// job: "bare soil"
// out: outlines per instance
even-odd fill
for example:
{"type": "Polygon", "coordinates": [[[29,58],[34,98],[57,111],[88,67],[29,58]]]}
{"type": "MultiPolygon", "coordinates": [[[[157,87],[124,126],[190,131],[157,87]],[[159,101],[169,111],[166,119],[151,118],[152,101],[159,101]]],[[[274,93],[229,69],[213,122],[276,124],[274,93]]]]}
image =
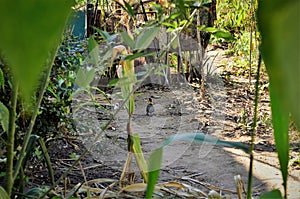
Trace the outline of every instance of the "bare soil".
{"type": "MultiPolygon", "coordinates": [[[[213,67],[219,70],[218,74],[212,74],[208,75],[205,88],[205,99],[201,99],[199,84],[195,83],[189,84],[178,76],[173,79],[169,87],[157,85],[147,85],[139,88],[135,100],[135,111],[132,122],[133,132],[139,135],[146,160],[152,151],[158,148],[171,135],[184,133],[199,132],[210,135],[229,141],[235,141],[250,145],[251,135],[251,124],[253,117],[254,81],[249,84],[249,79],[245,74],[250,73],[234,67],[231,57],[227,57],[222,50],[211,50],[208,54],[216,57],[213,63],[213,67]],[[155,111],[153,116],[146,116],[145,108],[149,97],[153,97],[155,111]]],[[[77,134],[76,139],[67,138],[50,142],[49,151],[55,172],[55,177],[58,178],[74,161],[69,155],[73,153],[79,155],[96,140],[91,150],[80,163],[84,169],[84,175],[78,164],[61,185],[71,189],[78,183],[85,181],[84,176],[88,180],[103,178],[119,179],[127,156],[127,137],[126,126],[128,117],[125,109],[121,109],[105,132],[101,132],[101,126],[106,123],[120,102],[115,92],[112,96],[111,114],[101,111],[95,112],[86,108],[77,119],[77,134]]],[[[175,181],[193,186],[207,193],[211,190],[228,194],[233,198],[237,198],[235,176],[240,175],[247,189],[247,184],[249,165],[249,155],[238,149],[232,148],[224,148],[211,145],[181,141],[176,141],[165,148],[159,182],[166,182],[175,181]]],[[[255,139],[253,189],[253,196],[256,198],[267,190],[278,189],[282,190],[282,182],[272,132],[267,80],[264,76],[260,83],[260,91],[258,125],[255,139]]],[[[293,199],[300,198],[300,167],[292,162],[289,167],[288,198],[293,199]]],[[[42,183],[49,184],[49,180],[46,168],[37,163],[32,170],[33,171],[31,178],[33,185],[42,183]]],[[[299,157],[299,138],[298,141],[292,141],[291,159],[299,157]]],[[[142,182],[137,167],[133,163],[136,175],[135,182],[142,182]]],[[[100,188],[106,188],[110,183],[102,183],[100,188]]],[[[292,137],[298,133],[291,132],[292,137]]]]}

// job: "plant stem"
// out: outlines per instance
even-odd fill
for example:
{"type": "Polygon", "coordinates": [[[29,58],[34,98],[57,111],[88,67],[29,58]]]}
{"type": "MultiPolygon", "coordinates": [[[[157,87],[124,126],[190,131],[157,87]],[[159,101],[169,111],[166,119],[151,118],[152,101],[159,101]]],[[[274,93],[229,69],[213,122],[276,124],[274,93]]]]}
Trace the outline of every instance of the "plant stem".
{"type": "Polygon", "coordinates": [[[30,122],[27,133],[26,134],[23,143],[19,158],[14,171],[13,175],[13,179],[15,180],[18,174],[24,158],[26,154],[26,150],[30,137],[31,134],[39,111],[40,105],[42,101],[44,94],[49,82],[49,78],[52,68],[55,58],[57,52],[59,47],[59,45],[58,44],[56,48],[51,54],[51,56],[46,66],[46,71],[45,71],[41,86],[39,92],[39,96],[38,96],[36,104],[32,114],[30,122]]]}
{"type": "Polygon", "coordinates": [[[15,79],[13,82],[12,88],[11,105],[11,106],[9,110],[9,126],[7,136],[8,136],[7,145],[6,143],[7,151],[7,156],[6,175],[6,184],[5,184],[7,195],[11,196],[14,183],[13,172],[13,168],[14,150],[15,132],[16,124],[15,126],[16,116],[16,110],[18,94],[18,83],[15,79]]]}
{"type": "Polygon", "coordinates": [[[262,57],[261,59],[261,54],[259,54],[257,72],[256,77],[255,90],[254,109],[254,113],[253,124],[251,132],[251,138],[250,157],[250,164],[249,169],[247,194],[247,199],[251,199],[252,197],[252,180],[253,172],[254,154],[253,155],[254,148],[254,144],[255,134],[257,122],[257,112],[259,92],[259,86],[260,72],[262,57]]]}
{"type": "Polygon", "coordinates": [[[251,85],[251,79],[252,63],[252,34],[253,30],[252,26],[253,20],[252,12],[253,6],[253,1],[251,0],[250,5],[250,44],[249,59],[249,71],[250,69],[249,74],[249,85],[251,85]]]}

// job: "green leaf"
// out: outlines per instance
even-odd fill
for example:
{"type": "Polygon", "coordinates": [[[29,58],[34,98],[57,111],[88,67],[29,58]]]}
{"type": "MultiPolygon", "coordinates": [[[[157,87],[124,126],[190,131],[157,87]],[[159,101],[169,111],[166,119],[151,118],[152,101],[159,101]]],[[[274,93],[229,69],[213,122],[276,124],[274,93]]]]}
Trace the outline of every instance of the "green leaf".
{"type": "Polygon", "coordinates": [[[187,24],[187,20],[184,20],[180,21],[179,25],[181,26],[185,24],[186,22],[187,24]]]}
{"type": "Polygon", "coordinates": [[[1,185],[0,188],[0,198],[3,199],[10,199],[10,198],[5,190],[1,185]]]}
{"type": "Polygon", "coordinates": [[[177,28],[174,26],[175,25],[167,22],[164,22],[161,24],[167,27],[168,27],[177,28]]]}
{"type": "Polygon", "coordinates": [[[280,190],[276,189],[277,190],[273,190],[265,193],[258,198],[260,199],[283,199],[283,198],[281,194],[280,190]]]}
{"type": "Polygon", "coordinates": [[[151,43],[157,34],[160,29],[159,27],[150,27],[152,28],[147,28],[142,30],[142,31],[137,37],[136,45],[136,49],[141,50],[143,50],[147,48],[151,43]]]}
{"type": "Polygon", "coordinates": [[[218,30],[214,33],[212,33],[215,37],[220,38],[222,38],[226,40],[233,40],[234,38],[232,34],[228,32],[220,30],[218,30]]]}
{"type": "Polygon", "coordinates": [[[209,135],[198,132],[194,133],[190,133],[176,134],[169,137],[163,144],[163,146],[166,146],[172,142],[178,140],[183,140],[187,141],[194,142],[209,144],[225,147],[239,148],[240,149],[247,153],[249,153],[249,148],[243,144],[239,142],[237,142],[225,141],[209,135]]]}
{"type": "Polygon", "coordinates": [[[9,120],[9,111],[7,107],[1,102],[0,103],[0,124],[1,124],[4,131],[7,132],[8,132],[9,120]]]}
{"type": "Polygon", "coordinates": [[[300,14],[299,10],[300,4],[300,0],[294,0],[285,1],[279,0],[260,0],[258,10],[258,24],[262,39],[262,43],[261,48],[263,57],[270,79],[270,84],[273,84],[273,92],[276,92],[279,98],[281,105],[282,106],[291,113],[293,119],[299,130],[300,126],[300,110],[299,105],[300,89],[299,84],[300,86],[300,58],[299,54],[300,50],[299,40],[300,30],[300,22],[299,24],[300,14]]]}
{"type": "Polygon", "coordinates": [[[118,83],[119,79],[117,77],[116,79],[112,79],[109,83],[108,85],[111,86],[116,85],[118,83]]]}
{"type": "Polygon", "coordinates": [[[44,193],[45,190],[35,187],[37,188],[32,188],[28,191],[25,193],[25,198],[37,198],[41,197],[44,193]]]}
{"type": "Polygon", "coordinates": [[[114,34],[110,35],[108,32],[98,29],[100,28],[94,27],[92,28],[94,29],[100,34],[102,38],[108,42],[110,42],[114,40],[117,36],[118,35],[114,34]]]}
{"type": "Polygon", "coordinates": [[[200,29],[198,28],[204,28],[202,30],[207,32],[214,33],[218,30],[217,28],[213,27],[207,27],[203,26],[205,27],[201,26],[196,28],[200,29]]]}
{"type": "Polygon", "coordinates": [[[53,0],[49,1],[45,0],[32,0],[20,1],[2,0],[0,3],[0,17],[2,22],[0,24],[0,50],[7,59],[8,66],[9,66],[14,77],[14,80],[19,82],[22,95],[25,99],[29,100],[33,93],[37,85],[50,53],[52,51],[58,46],[68,17],[71,11],[71,7],[74,1],[58,0],[53,0]]]}
{"type": "Polygon", "coordinates": [[[145,182],[147,182],[147,177],[146,172],[148,172],[148,167],[144,157],[140,142],[140,139],[138,135],[132,135],[133,143],[133,149],[136,159],[137,163],[139,167],[142,172],[141,174],[144,179],[145,182]]]}
{"type": "Polygon", "coordinates": [[[299,54],[300,50],[299,40],[300,30],[300,25],[299,21],[300,15],[299,9],[300,5],[300,0],[294,0],[284,1],[278,0],[260,0],[257,12],[258,18],[258,25],[262,39],[261,49],[264,62],[266,66],[269,77],[270,85],[270,95],[271,101],[272,117],[276,147],[280,163],[283,180],[283,184],[285,189],[285,196],[287,191],[287,177],[288,173],[287,169],[288,161],[289,142],[288,138],[289,114],[290,113],[298,129],[300,128],[300,108],[299,110],[300,82],[299,78],[300,72],[300,58],[299,54]]]}
{"type": "Polygon", "coordinates": [[[173,19],[171,20],[178,18],[180,15],[180,13],[175,13],[171,15],[170,15],[168,19],[173,19]]]}
{"type": "Polygon", "coordinates": [[[149,56],[151,56],[155,55],[155,52],[138,52],[131,55],[126,55],[124,59],[125,60],[133,60],[137,58],[149,56]]]}
{"type": "Polygon", "coordinates": [[[274,90],[274,83],[273,85],[270,81],[270,94],[271,102],[272,120],[274,131],[274,135],[277,153],[278,153],[278,157],[280,164],[281,171],[283,179],[283,185],[286,190],[287,186],[288,167],[289,157],[289,113],[284,108],[281,102],[280,103],[280,98],[274,90]]]}
{"type": "Polygon", "coordinates": [[[83,88],[87,88],[92,81],[93,81],[95,74],[95,69],[93,68],[89,70],[88,71],[83,68],[80,68],[77,74],[77,79],[76,77],[75,84],[76,84],[81,87],[83,88]]]}
{"type": "Polygon", "coordinates": [[[158,177],[159,177],[161,164],[162,163],[163,147],[159,148],[150,154],[148,161],[149,172],[148,173],[148,180],[146,192],[146,198],[148,199],[152,198],[152,197],[158,177]]]}
{"type": "Polygon", "coordinates": [[[90,37],[88,40],[88,44],[89,60],[88,58],[89,63],[96,65],[98,64],[99,54],[99,46],[97,42],[95,41],[94,37],[90,37]]]}
{"type": "Polygon", "coordinates": [[[4,75],[2,69],[0,67],[0,87],[3,91],[4,89],[5,84],[4,75]]]}
{"type": "Polygon", "coordinates": [[[127,32],[121,32],[121,35],[124,42],[132,49],[134,49],[134,40],[129,36],[127,32]]]}
{"type": "Polygon", "coordinates": [[[128,2],[124,1],[123,1],[125,4],[126,10],[129,15],[130,15],[133,19],[135,15],[133,10],[131,6],[128,2]]]}

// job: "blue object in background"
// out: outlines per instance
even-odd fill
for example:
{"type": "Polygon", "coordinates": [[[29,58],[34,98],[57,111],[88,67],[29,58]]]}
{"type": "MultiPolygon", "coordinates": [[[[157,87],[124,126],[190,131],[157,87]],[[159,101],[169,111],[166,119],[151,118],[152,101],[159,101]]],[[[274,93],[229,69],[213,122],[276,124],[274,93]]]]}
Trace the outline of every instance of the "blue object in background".
{"type": "Polygon", "coordinates": [[[68,31],[71,31],[72,34],[77,37],[83,37],[85,36],[86,28],[86,18],[85,20],[86,12],[84,11],[77,11],[72,13],[68,22],[68,31]]]}

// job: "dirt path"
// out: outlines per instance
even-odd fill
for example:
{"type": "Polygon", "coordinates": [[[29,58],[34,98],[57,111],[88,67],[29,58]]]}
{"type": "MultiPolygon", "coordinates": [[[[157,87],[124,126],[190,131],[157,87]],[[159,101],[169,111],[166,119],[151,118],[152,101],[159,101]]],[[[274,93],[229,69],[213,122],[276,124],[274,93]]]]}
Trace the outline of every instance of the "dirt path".
{"type": "MultiPolygon", "coordinates": [[[[254,92],[253,88],[246,88],[247,80],[233,75],[229,82],[218,75],[208,77],[206,85],[206,99],[201,99],[197,83],[192,85],[176,78],[168,88],[160,86],[145,86],[139,89],[135,102],[135,111],[132,122],[133,132],[140,136],[142,148],[146,159],[152,151],[161,146],[164,141],[170,136],[176,134],[196,132],[196,131],[211,135],[230,141],[238,141],[249,145],[250,141],[249,127],[251,123],[254,92]],[[146,116],[145,110],[148,97],[153,97],[155,112],[154,116],[146,116]]],[[[207,193],[214,188],[237,199],[234,177],[239,174],[247,187],[249,159],[248,155],[240,150],[229,148],[222,148],[210,145],[181,141],[177,141],[164,148],[163,161],[159,182],[177,181],[197,187],[207,193]]],[[[97,165],[96,169],[87,170],[86,174],[89,179],[108,177],[118,179],[122,171],[127,156],[126,125],[128,116],[124,108],[116,116],[114,121],[106,131],[102,133],[88,156],[83,163],[84,167],[97,165]]],[[[282,190],[281,183],[281,175],[272,136],[272,130],[269,123],[270,117],[269,99],[267,93],[261,92],[260,97],[259,118],[255,149],[255,158],[253,184],[253,196],[259,196],[267,190],[278,188],[282,190]]],[[[77,122],[77,129],[85,147],[94,141],[100,130],[101,126],[108,121],[107,113],[96,113],[88,108],[80,112],[77,122]]],[[[300,168],[290,167],[289,186],[289,198],[294,199],[300,198],[300,168]]],[[[218,54],[214,52],[216,56],[215,67],[222,65],[226,57],[223,53],[218,54]]],[[[117,95],[112,94],[113,104],[111,108],[119,103],[117,95]]],[[[142,182],[136,167],[136,180],[142,182]]],[[[298,151],[292,151],[292,155],[296,156],[298,151]]],[[[223,73],[227,67],[222,67],[223,73]]],[[[76,152],[80,154],[80,150],[76,152]]]]}

